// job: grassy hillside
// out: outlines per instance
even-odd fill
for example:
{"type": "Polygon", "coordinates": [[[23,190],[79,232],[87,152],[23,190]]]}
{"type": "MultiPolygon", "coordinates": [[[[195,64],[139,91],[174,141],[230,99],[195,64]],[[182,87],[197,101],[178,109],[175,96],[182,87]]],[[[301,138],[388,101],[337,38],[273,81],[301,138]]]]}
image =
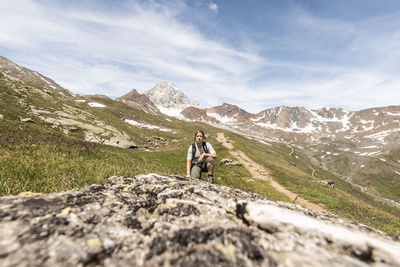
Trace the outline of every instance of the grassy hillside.
{"type": "MultiPolygon", "coordinates": [[[[131,177],[138,174],[149,173],[157,173],[163,175],[186,175],[186,155],[190,142],[186,140],[157,151],[148,152],[144,151],[137,151],[87,142],[68,137],[40,123],[24,123],[16,121],[2,120],[0,126],[0,153],[4,156],[0,157],[0,195],[17,194],[25,191],[42,192],[50,192],[61,191],[96,183],[104,183],[108,177],[115,175],[131,177]]],[[[275,200],[290,200],[262,182],[249,180],[250,175],[243,166],[217,166],[216,171],[216,183],[258,193],[275,200]]],[[[220,158],[227,157],[229,152],[211,137],[210,142],[214,144],[220,158]]]]}
{"type": "Polygon", "coordinates": [[[240,136],[234,134],[230,134],[231,140],[234,140],[234,146],[243,151],[253,160],[271,170],[274,178],[291,191],[295,192],[302,197],[312,202],[321,204],[328,210],[345,218],[362,223],[395,235],[400,235],[400,209],[386,203],[377,200],[356,188],[349,183],[322,169],[308,161],[308,157],[295,148],[293,154],[291,148],[284,144],[271,143],[271,147],[254,140],[245,140],[240,136]],[[321,181],[330,179],[336,183],[334,188],[322,184],[321,181]]]}
{"type": "MultiPolygon", "coordinates": [[[[108,177],[115,175],[131,177],[138,174],[155,173],[166,175],[184,175],[186,171],[186,155],[188,147],[193,141],[193,132],[198,129],[204,129],[209,141],[217,151],[219,160],[230,156],[226,148],[216,141],[216,133],[223,131],[230,139],[235,141],[234,146],[243,151],[255,161],[271,170],[276,180],[293,192],[310,201],[324,205],[326,209],[349,219],[369,225],[395,235],[400,235],[400,212],[397,208],[375,200],[343,180],[312,164],[300,150],[294,150],[283,144],[273,143],[269,146],[253,140],[201,123],[181,121],[167,116],[155,116],[110,99],[99,97],[91,97],[88,101],[94,101],[107,106],[102,108],[91,107],[86,103],[77,102],[52,91],[4,78],[0,76],[0,114],[4,116],[0,121],[0,195],[18,194],[25,191],[40,192],[49,192],[62,191],[95,183],[104,183],[108,177]],[[124,134],[141,148],[153,146],[150,151],[140,151],[87,142],[85,140],[86,132],[92,128],[100,131],[95,133],[105,139],[118,134],[124,134]],[[168,129],[167,132],[130,125],[123,121],[127,119],[168,129]],[[335,180],[336,188],[330,188],[318,182],[325,179],[335,180]],[[66,121],[65,125],[53,124],[52,118],[66,121]],[[31,118],[32,122],[22,122],[21,118],[31,118]],[[38,116],[46,116],[46,123],[38,116]],[[162,144],[152,145],[162,140],[162,144]],[[34,109],[41,111],[35,113],[34,109]]],[[[291,201],[286,197],[262,181],[255,181],[244,167],[240,166],[216,166],[216,183],[260,194],[274,200],[291,201]]],[[[340,163],[347,168],[348,163],[345,159],[340,163]]],[[[396,150],[391,154],[393,158],[400,152],[396,150]]]]}

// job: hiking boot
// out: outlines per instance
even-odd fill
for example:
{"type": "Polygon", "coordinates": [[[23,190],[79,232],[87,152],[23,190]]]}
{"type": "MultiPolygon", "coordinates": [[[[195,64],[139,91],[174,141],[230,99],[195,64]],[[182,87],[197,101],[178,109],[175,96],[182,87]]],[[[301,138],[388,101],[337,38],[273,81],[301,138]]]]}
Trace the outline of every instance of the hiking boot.
{"type": "Polygon", "coordinates": [[[213,182],[213,177],[211,176],[208,177],[208,182],[212,184],[213,182]]]}

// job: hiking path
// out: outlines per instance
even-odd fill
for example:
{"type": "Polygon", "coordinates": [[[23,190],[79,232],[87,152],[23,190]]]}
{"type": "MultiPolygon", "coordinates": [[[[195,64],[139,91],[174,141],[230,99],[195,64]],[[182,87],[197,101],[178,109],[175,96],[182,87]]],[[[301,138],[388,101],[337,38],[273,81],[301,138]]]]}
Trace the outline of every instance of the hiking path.
{"type": "Polygon", "coordinates": [[[227,139],[223,133],[217,133],[217,141],[221,142],[223,146],[227,148],[232,156],[238,160],[250,173],[254,178],[268,182],[273,188],[289,197],[293,202],[293,203],[298,204],[312,210],[326,212],[326,210],[319,205],[308,201],[300,197],[295,193],[288,190],[280,184],[274,180],[270,173],[268,169],[260,165],[251,159],[243,152],[234,148],[233,144],[229,141],[227,139]]]}

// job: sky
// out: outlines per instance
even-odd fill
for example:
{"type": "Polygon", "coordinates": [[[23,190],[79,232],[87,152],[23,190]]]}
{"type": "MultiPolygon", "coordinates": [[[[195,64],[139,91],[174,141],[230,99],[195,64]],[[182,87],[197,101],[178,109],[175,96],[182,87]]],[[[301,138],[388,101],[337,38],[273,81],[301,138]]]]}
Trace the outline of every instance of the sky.
{"type": "Polygon", "coordinates": [[[234,104],[252,113],[279,106],[300,106],[312,109],[324,107],[338,107],[353,111],[379,106],[400,105],[400,1],[396,0],[245,0],[171,0],[167,1],[101,0],[0,0],[0,54],[18,64],[41,73],[74,93],[85,94],[104,94],[114,99],[136,88],[141,94],[163,80],[171,82],[190,98],[198,101],[202,107],[210,107],[227,103],[234,104]]]}

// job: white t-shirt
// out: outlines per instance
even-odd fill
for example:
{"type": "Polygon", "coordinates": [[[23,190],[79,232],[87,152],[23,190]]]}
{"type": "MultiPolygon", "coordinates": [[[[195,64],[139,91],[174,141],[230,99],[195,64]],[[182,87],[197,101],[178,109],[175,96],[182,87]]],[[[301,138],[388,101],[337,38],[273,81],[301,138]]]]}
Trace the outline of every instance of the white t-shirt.
{"type": "MultiPolygon", "coordinates": [[[[202,153],[205,153],[202,146],[200,146],[200,149],[197,145],[197,143],[195,143],[196,148],[195,159],[199,158],[202,153]]],[[[206,141],[206,146],[209,154],[213,154],[216,153],[211,144],[207,142],[206,141]]],[[[188,150],[187,159],[188,160],[192,160],[192,145],[190,145],[188,150]]]]}

